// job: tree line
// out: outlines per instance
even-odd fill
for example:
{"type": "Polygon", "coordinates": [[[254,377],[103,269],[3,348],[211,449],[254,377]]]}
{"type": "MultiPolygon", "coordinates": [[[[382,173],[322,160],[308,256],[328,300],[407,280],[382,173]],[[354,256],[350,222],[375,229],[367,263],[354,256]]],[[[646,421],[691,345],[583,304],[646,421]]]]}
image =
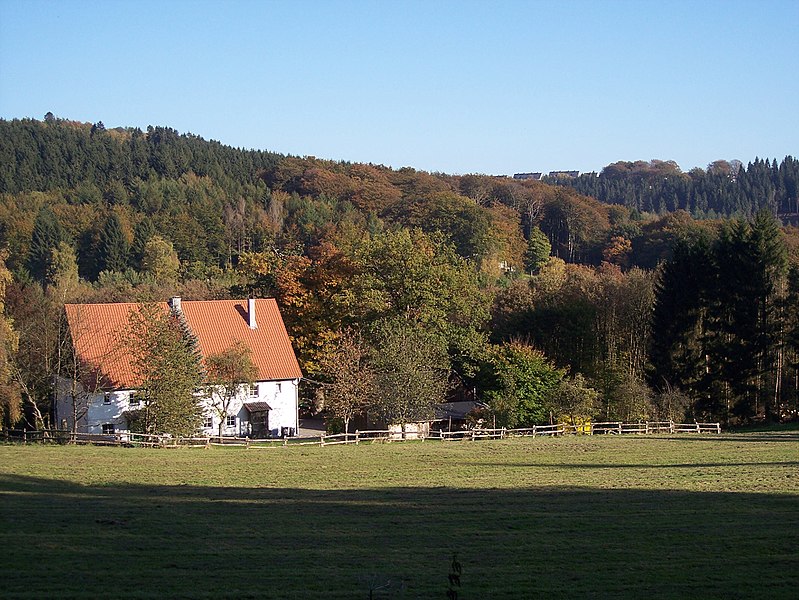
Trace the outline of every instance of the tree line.
{"type": "Polygon", "coordinates": [[[619,204],[607,205],[567,187],[479,175],[457,176],[235,149],[163,128],[106,130],[101,124],[79,124],[50,116],[43,121],[0,121],[3,145],[0,241],[5,253],[4,420],[46,421],[54,376],[64,369],[62,306],[66,302],[157,301],[177,294],[187,299],[275,296],[305,375],[313,382],[304,388],[304,402],[348,423],[356,413],[401,423],[429,417],[435,401],[474,398],[488,407],[482,416],[507,426],[524,426],[556,419],[710,418],[730,422],[796,418],[798,404],[796,314],[799,235],[795,227],[782,227],[771,210],[736,219],[695,219],[684,209],[658,214],[619,204]],[[745,297],[760,306],[757,318],[745,314],[745,297]],[[758,250],[768,237],[771,251],[758,250]]]}
{"type": "Polygon", "coordinates": [[[782,161],[757,158],[745,166],[739,161],[716,160],[707,169],[695,168],[684,174],[674,161],[621,161],[608,165],[599,173],[585,173],[576,178],[562,177],[545,177],[548,183],[565,186],[609,204],[620,204],[641,212],[662,213],[684,210],[696,218],[751,217],[765,207],[785,220],[799,225],[799,196],[797,192],[799,181],[799,160],[787,155],[782,161]]]}

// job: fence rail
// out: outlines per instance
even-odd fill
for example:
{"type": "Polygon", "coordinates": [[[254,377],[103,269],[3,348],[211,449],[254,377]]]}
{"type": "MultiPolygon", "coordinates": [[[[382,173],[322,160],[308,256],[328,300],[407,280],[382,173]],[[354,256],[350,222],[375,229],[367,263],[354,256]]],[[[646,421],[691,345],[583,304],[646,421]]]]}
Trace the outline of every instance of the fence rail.
{"type": "Polygon", "coordinates": [[[103,434],[74,433],[62,430],[3,430],[2,439],[8,442],[73,444],[162,448],[208,447],[215,446],[263,449],[297,446],[324,446],[416,440],[463,441],[467,440],[502,439],[517,437],[557,436],[581,434],[586,435],[600,435],[701,434],[721,434],[721,423],[676,423],[670,422],[641,422],[637,423],[607,422],[589,423],[577,426],[562,423],[513,429],[503,428],[481,428],[455,431],[401,432],[394,430],[366,430],[343,434],[323,434],[311,437],[294,437],[258,439],[218,436],[177,437],[126,432],[103,434]]]}

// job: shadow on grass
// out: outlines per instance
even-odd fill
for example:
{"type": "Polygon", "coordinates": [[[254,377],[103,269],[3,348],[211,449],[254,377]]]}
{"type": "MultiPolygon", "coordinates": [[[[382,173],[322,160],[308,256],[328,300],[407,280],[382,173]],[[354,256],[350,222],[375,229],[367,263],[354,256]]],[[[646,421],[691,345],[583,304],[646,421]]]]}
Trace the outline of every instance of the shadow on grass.
{"type": "Polygon", "coordinates": [[[752,462],[729,462],[707,463],[667,463],[661,464],[643,463],[639,464],[623,463],[563,463],[547,464],[543,463],[493,462],[484,462],[478,464],[483,467],[511,467],[558,470],[563,469],[662,469],[685,468],[723,468],[776,466],[783,467],[799,467],[799,461],[776,461],[770,462],[754,461],[752,462]]]}
{"type": "Polygon", "coordinates": [[[0,476],[0,536],[5,552],[0,574],[0,597],[229,598],[369,598],[369,586],[387,585],[394,592],[373,597],[445,598],[450,557],[456,552],[463,566],[461,598],[594,597],[790,598],[799,584],[799,497],[790,495],[748,494],[566,488],[499,490],[432,488],[329,490],[140,485],[82,486],[67,482],[18,476],[0,476]]]}
{"type": "Polygon", "coordinates": [[[715,443],[724,442],[749,443],[782,442],[799,443],[799,431],[786,431],[778,432],[772,431],[770,432],[758,432],[743,434],[738,433],[724,434],[705,434],[701,435],[693,434],[687,434],[664,437],[663,439],[667,439],[672,441],[689,442],[711,442],[715,443]]]}

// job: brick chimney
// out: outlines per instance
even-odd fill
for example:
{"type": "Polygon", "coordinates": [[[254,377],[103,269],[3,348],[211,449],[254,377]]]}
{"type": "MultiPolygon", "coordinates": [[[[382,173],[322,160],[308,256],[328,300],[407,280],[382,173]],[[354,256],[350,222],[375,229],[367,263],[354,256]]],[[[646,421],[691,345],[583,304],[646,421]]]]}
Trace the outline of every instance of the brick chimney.
{"type": "Polygon", "coordinates": [[[248,298],[248,324],[251,329],[257,329],[257,326],[255,310],[255,298],[248,298]]]}

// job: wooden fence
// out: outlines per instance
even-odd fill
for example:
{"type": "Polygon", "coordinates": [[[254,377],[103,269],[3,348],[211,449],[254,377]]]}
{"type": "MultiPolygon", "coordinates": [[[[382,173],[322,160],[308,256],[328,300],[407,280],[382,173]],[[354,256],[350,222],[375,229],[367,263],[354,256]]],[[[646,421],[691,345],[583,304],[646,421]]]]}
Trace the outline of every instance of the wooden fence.
{"type": "Polygon", "coordinates": [[[644,422],[634,423],[610,422],[590,423],[579,426],[564,424],[544,425],[527,428],[487,428],[453,431],[408,432],[404,434],[394,430],[367,430],[344,434],[323,434],[311,437],[294,437],[262,439],[210,436],[178,437],[122,432],[107,434],[74,433],[62,430],[3,430],[2,439],[8,442],[103,445],[114,446],[163,448],[208,447],[214,446],[264,449],[294,446],[323,446],[417,440],[422,442],[426,440],[455,441],[511,438],[516,437],[558,436],[581,434],[585,435],[672,434],[694,433],[698,434],[721,433],[720,423],[701,423],[681,424],[670,422],[644,422]]]}

